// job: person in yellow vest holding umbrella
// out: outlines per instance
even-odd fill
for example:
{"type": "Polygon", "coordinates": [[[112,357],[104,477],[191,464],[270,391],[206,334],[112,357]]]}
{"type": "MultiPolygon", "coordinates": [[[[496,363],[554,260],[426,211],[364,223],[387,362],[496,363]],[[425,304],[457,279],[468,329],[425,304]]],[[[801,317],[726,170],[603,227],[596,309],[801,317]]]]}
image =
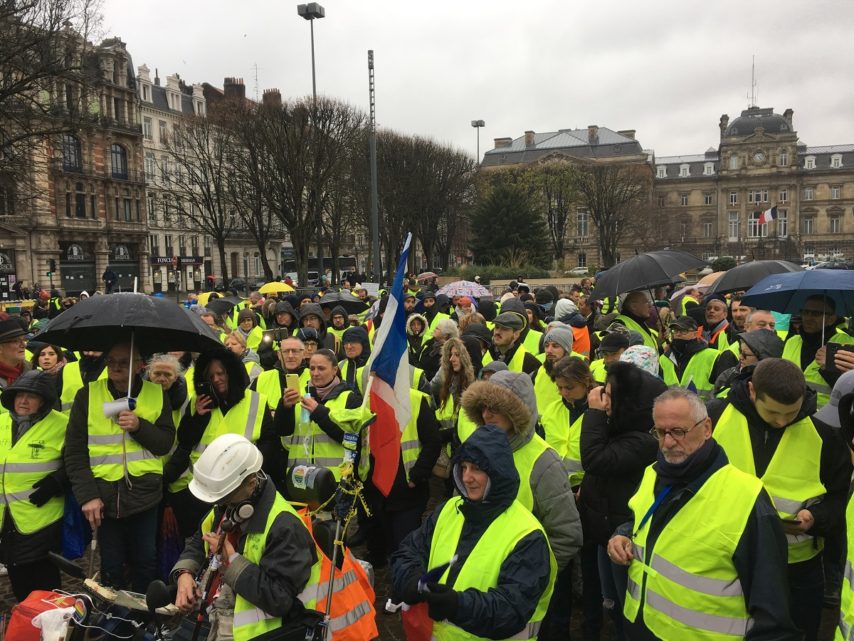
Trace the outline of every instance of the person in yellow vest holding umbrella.
{"type": "Polygon", "coordinates": [[[620,308],[620,313],[612,320],[622,324],[629,330],[638,332],[643,338],[644,344],[659,351],[659,337],[657,332],[648,326],[652,313],[651,301],[647,292],[641,291],[633,291],[626,295],[620,308]]]}
{"type": "Polygon", "coordinates": [[[412,604],[426,602],[432,625],[432,637],[437,641],[465,639],[536,639],[552,593],[556,564],[542,526],[516,499],[520,482],[505,432],[497,427],[489,425],[479,428],[461,447],[455,456],[452,477],[460,495],[445,502],[419,528],[408,536],[392,559],[394,598],[412,604]]]}
{"type": "Polygon", "coordinates": [[[764,639],[791,641],[801,638],[791,622],[785,585],[786,547],[782,526],[761,481],[730,464],[722,447],[712,437],[712,423],[701,400],[690,391],[675,388],[662,393],[654,402],[652,431],[658,441],[657,461],[646,469],[638,489],[629,501],[631,520],[618,526],[606,549],[612,564],[628,567],[628,580],[623,611],[627,637],[639,641],[709,641],[764,639]]]}
{"type": "Polygon", "coordinates": [[[83,387],[76,395],[69,418],[64,457],[65,466],[75,496],[92,528],[97,531],[101,560],[102,583],[119,588],[127,587],[126,568],[130,568],[131,590],[144,593],[150,582],[156,578],[156,539],[158,507],[162,497],[163,456],[171,450],[175,435],[168,395],[160,386],[142,379],[140,374],[145,365],[137,349],[125,343],[113,346],[106,354],[107,378],[94,381],[83,387]],[[130,382],[130,397],[135,399],[135,407],[130,409],[128,395],[130,382]]]}
{"type": "Polygon", "coordinates": [[[822,611],[824,580],[822,562],[823,537],[837,528],[843,517],[851,473],[851,462],[836,433],[831,428],[809,418],[815,411],[815,393],[806,387],[804,377],[798,366],[786,360],[771,358],[758,362],[750,379],[735,381],[726,399],[716,399],[709,404],[709,412],[715,424],[714,438],[725,451],[730,463],[739,469],[760,479],[771,498],[785,530],[788,544],[788,564],[787,569],[792,619],[808,640],[816,640],[822,611]]]}
{"type": "Polygon", "coordinates": [[[0,490],[3,503],[0,515],[0,561],[6,566],[15,598],[21,602],[34,590],[55,590],[61,587],[60,571],[47,557],[48,551],[61,552],[65,488],[68,482],[61,461],[68,417],[53,409],[56,399],[53,377],[48,374],[31,371],[24,374],[3,391],[0,401],[6,411],[0,417],[0,490]]]}

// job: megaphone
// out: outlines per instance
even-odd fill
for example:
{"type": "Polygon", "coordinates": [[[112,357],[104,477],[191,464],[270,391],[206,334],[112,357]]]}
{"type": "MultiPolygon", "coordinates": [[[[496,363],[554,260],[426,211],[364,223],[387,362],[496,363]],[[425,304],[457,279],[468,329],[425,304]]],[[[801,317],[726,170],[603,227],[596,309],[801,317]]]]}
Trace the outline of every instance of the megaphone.
{"type": "Polygon", "coordinates": [[[115,419],[122,411],[134,411],[136,404],[136,399],[131,397],[130,396],[103,403],[103,410],[104,416],[111,419],[115,419]]]}

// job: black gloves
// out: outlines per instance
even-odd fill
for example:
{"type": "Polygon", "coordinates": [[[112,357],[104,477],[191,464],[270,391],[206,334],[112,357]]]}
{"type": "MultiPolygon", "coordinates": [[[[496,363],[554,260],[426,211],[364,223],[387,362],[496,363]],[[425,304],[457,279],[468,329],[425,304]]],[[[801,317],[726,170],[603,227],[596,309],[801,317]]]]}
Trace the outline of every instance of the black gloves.
{"type": "Polygon", "coordinates": [[[459,603],[457,592],[449,586],[435,583],[430,583],[426,586],[430,590],[422,595],[428,604],[428,613],[431,619],[435,621],[441,621],[454,618],[457,612],[459,603]]]}
{"type": "Polygon", "coordinates": [[[403,588],[401,595],[401,600],[407,604],[412,605],[425,601],[425,594],[420,593],[418,589],[419,579],[411,579],[403,588]]]}
{"type": "Polygon", "coordinates": [[[47,503],[50,499],[56,496],[61,496],[64,492],[62,485],[54,476],[48,475],[38,481],[32,486],[35,491],[29,496],[29,501],[37,507],[41,507],[47,503]]]}

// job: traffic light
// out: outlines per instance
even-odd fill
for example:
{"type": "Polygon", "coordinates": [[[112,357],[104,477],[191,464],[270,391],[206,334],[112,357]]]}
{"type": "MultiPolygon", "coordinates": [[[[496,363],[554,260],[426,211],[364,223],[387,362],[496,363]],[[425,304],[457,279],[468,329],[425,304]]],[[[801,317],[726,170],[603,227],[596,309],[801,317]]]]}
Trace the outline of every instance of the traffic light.
{"type": "Polygon", "coordinates": [[[49,271],[52,272],[56,271],[56,263],[55,259],[49,259],[49,271]]]}

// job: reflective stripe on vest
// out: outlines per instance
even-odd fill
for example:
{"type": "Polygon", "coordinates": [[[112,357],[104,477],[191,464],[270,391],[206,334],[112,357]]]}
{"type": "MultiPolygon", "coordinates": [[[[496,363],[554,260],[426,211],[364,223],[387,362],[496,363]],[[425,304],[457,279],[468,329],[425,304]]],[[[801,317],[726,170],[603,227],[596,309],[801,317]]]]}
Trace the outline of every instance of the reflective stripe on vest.
{"type": "MultiPolygon", "coordinates": [[[[703,641],[741,640],[752,625],[742,587],[732,559],[762,487],[758,480],[729,464],[714,472],[699,489],[666,523],[652,547],[647,545],[650,523],[634,534],[633,549],[635,557],[629,568],[624,614],[633,623],[643,607],[643,623],[655,637],[665,639],[695,639],[703,641]]],[[[656,473],[651,465],[645,472],[638,491],[628,502],[636,524],[640,524],[655,499],[656,473]]]]}
{"type": "MultiPolygon", "coordinates": [[[[803,371],[807,386],[817,393],[817,409],[824,407],[829,401],[832,388],[820,373],[820,367],[814,358],[803,371]]],[[[803,342],[801,335],[792,335],[785,343],[782,358],[791,361],[801,368],[801,353],[803,342]]],[[[854,338],[837,328],[827,342],[843,344],[854,344],[854,338]]]]}
{"type": "MultiPolygon", "coordinates": [[[[106,481],[117,481],[123,477],[126,463],[129,476],[141,476],[149,473],[162,474],[163,465],[161,458],[154,455],[130,435],[121,430],[113,420],[103,415],[103,403],[115,401],[108,388],[106,379],[100,379],[89,384],[88,415],[88,451],[93,475],[106,481]]],[[[163,409],[163,391],[160,386],[144,380],[136,401],[134,412],[139,418],[154,423],[160,416],[163,409]]]]}
{"type": "MultiPolygon", "coordinates": [[[[822,441],[810,418],[805,418],[784,428],[782,437],[761,479],[781,518],[792,519],[803,508],[826,493],[826,489],[820,479],[822,441]]],[[[714,431],[715,440],[723,447],[731,464],[750,475],[757,476],[748,426],[746,417],[729,404],[719,419],[714,431]]],[[[787,535],[789,564],[807,560],[819,554],[823,546],[823,538],[804,535],[787,535]]]]}
{"type": "MultiPolygon", "coordinates": [[[[68,419],[64,414],[51,409],[46,416],[32,426],[12,445],[12,417],[10,413],[0,414],[0,503],[8,507],[16,530],[23,534],[32,534],[61,519],[64,512],[64,495],[52,497],[41,507],[36,506],[28,500],[34,491],[33,485],[62,467],[62,455],[68,419]]],[[[2,528],[7,509],[0,508],[0,528],[2,528]]]]}
{"type": "MultiPolygon", "coordinates": [[[[410,482],[410,471],[414,466],[422,450],[417,427],[423,400],[428,398],[425,394],[410,389],[410,398],[411,416],[402,433],[400,446],[401,450],[401,457],[404,467],[405,474],[407,482],[410,482]]],[[[363,449],[363,456],[367,457],[367,451],[363,449]]]]}
{"type": "MultiPolygon", "coordinates": [[[[522,538],[537,530],[546,536],[541,524],[519,501],[515,501],[491,522],[465,560],[452,586],[453,590],[460,591],[472,588],[484,592],[497,586],[501,566],[522,538]]],[[[447,562],[456,552],[465,519],[458,509],[463,499],[454,498],[447,501],[442,508],[436,523],[430,546],[428,568],[434,568],[447,562]]],[[[549,547],[550,571],[549,581],[528,624],[510,639],[535,639],[551,598],[556,572],[556,563],[549,547]]],[[[469,640],[479,638],[446,621],[433,623],[433,638],[439,641],[469,640]]],[[[447,569],[438,582],[445,584],[449,578],[447,569]]]]}

